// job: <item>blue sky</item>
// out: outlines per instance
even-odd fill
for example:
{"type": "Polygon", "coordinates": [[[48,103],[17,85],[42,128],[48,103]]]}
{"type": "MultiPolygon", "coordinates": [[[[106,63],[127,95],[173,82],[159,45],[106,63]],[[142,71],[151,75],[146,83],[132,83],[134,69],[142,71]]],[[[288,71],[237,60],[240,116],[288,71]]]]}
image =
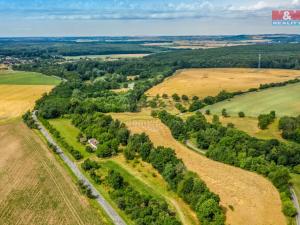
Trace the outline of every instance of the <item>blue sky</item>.
{"type": "Polygon", "coordinates": [[[259,1],[255,0],[203,0],[0,0],[0,36],[70,36],[77,35],[81,36],[96,35],[192,35],[241,34],[276,33],[300,33],[300,27],[273,27],[271,24],[271,9],[300,9],[300,0],[263,0],[259,1]]]}

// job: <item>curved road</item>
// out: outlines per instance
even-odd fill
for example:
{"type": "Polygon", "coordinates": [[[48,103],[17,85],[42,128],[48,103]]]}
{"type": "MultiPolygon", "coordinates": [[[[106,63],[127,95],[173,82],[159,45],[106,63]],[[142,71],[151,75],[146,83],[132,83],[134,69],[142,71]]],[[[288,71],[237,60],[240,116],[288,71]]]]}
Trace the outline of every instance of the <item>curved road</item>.
{"type": "Polygon", "coordinates": [[[53,139],[46,129],[39,121],[36,115],[36,111],[34,111],[32,115],[33,120],[34,119],[38,126],[38,128],[47,140],[47,141],[53,145],[57,148],[57,153],[60,157],[68,166],[72,171],[74,174],[78,179],[83,181],[85,185],[86,185],[91,189],[93,194],[93,195],[97,197],[95,199],[104,210],[111,219],[115,225],[127,225],[124,221],[112,207],[96,189],[93,185],[82,173],[78,168],[76,164],[71,161],[67,155],[65,155],[61,148],[58,145],[53,139]]]}

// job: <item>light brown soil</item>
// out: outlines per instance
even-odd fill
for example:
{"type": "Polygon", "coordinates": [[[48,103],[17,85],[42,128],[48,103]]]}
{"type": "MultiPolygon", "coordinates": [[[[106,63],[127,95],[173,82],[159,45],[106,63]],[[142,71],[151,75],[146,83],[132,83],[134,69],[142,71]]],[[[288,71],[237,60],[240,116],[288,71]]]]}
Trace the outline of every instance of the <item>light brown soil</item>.
{"type": "Polygon", "coordinates": [[[54,157],[35,133],[27,128],[22,122],[15,122],[10,124],[0,126],[0,220],[0,224],[22,224],[26,225],[31,224],[37,225],[44,224],[64,224],[68,225],[101,224],[105,224],[105,219],[101,217],[99,212],[91,206],[88,200],[79,191],[76,185],[62,166],[54,157]]]}
{"type": "MultiPolygon", "coordinates": [[[[150,137],[156,146],[163,146],[175,149],[177,156],[182,159],[188,169],[197,173],[200,177],[206,183],[210,190],[219,195],[221,200],[221,204],[226,210],[226,224],[237,225],[283,225],[287,223],[281,209],[281,202],[279,194],[275,187],[266,179],[259,175],[250,172],[208,159],[208,158],[190,150],[175,140],[172,136],[168,128],[159,121],[154,119],[150,120],[135,120],[135,116],[129,121],[128,114],[124,118],[127,125],[132,132],[137,133],[146,132],[150,137]],[[233,205],[233,211],[228,207],[233,205]]],[[[119,118],[115,113],[113,118],[119,118]]]]}
{"type": "Polygon", "coordinates": [[[300,77],[300,71],[294,70],[265,69],[264,70],[250,69],[234,69],[223,68],[219,69],[191,69],[179,71],[171,77],[166,79],[164,82],[150,89],[147,93],[150,96],[156,96],[157,93],[161,95],[165,93],[170,96],[175,93],[181,95],[185,94],[189,96],[197,96],[201,98],[208,96],[216,96],[220,91],[224,90],[232,92],[233,91],[245,91],[251,88],[257,88],[261,84],[276,82],[280,82],[293,79],[300,77]]]}

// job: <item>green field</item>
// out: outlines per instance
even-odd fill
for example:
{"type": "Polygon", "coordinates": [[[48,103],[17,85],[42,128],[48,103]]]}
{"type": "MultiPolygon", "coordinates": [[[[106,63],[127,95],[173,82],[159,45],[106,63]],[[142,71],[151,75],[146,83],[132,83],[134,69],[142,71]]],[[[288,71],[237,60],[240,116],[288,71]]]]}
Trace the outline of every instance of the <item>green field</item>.
{"type": "Polygon", "coordinates": [[[81,152],[81,154],[85,157],[86,157],[90,154],[87,152],[86,152],[85,148],[82,144],[78,142],[76,138],[80,131],[75,127],[72,124],[70,119],[63,119],[59,118],[61,119],[53,119],[49,120],[49,122],[54,128],[58,130],[63,138],[65,138],[66,142],[77,150],[81,152]]]}
{"type": "Polygon", "coordinates": [[[0,84],[22,85],[58,85],[61,81],[57,78],[52,76],[48,76],[38,73],[33,72],[13,71],[0,71],[0,84]]]}
{"type": "Polygon", "coordinates": [[[278,116],[285,116],[283,115],[292,116],[296,116],[300,114],[300,83],[280,87],[272,88],[257,92],[250,93],[235,97],[229,100],[217,103],[213,105],[205,107],[202,111],[205,112],[208,108],[212,114],[221,114],[222,109],[226,109],[229,115],[236,116],[241,111],[245,112],[246,116],[251,116],[256,117],[263,113],[268,113],[272,110],[275,110],[278,116]]]}

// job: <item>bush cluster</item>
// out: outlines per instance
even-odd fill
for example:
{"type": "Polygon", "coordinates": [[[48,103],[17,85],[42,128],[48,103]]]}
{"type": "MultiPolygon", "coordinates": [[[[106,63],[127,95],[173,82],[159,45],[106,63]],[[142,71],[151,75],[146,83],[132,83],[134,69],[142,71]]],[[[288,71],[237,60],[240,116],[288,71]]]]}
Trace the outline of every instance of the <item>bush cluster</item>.
{"type": "Polygon", "coordinates": [[[179,225],[182,223],[176,219],[176,214],[169,210],[167,203],[163,200],[160,200],[148,195],[144,195],[135,190],[132,186],[125,182],[123,177],[117,171],[111,170],[108,174],[105,180],[112,189],[109,193],[112,199],[116,202],[118,207],[123,211],[138,225],[158,224],[173,225],[179,225]]]}

